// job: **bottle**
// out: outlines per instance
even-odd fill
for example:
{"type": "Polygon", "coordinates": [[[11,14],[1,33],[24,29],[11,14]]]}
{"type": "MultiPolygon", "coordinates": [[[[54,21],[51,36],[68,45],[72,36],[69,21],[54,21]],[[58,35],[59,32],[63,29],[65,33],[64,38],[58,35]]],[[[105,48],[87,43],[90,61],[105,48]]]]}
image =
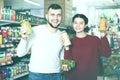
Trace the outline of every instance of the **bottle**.
{"type": "Polygon", "coordinates": [[[23,20],[21,21],[20,22],[20,23],[22,27],[26,27],[27,31],[27,32],[24,34],[29,35],[33,32],[32,29],[30,22],[27,20],[23,20]]]}
{"type": "Polygon", "coordinates": [[[2,35],[0,33],[0,46],[2,43],[2,35]]]}
{"type": "Polygon", "coordinates": [[[0,45],[2,45],[2,38],[1,29],[0,32],[0,45]]]}

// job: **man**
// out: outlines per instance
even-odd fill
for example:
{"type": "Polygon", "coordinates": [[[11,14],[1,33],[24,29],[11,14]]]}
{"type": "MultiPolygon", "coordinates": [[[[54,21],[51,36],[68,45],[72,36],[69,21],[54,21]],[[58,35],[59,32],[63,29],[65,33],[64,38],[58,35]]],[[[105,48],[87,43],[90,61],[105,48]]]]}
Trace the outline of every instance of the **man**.
{"type": "Polygon", "coordinates": [[[64,52],[63,51],[63,45],[60,40],[61,36],[61,32],[58,30],[58,26],[60,25],[62,18],[62,7],[57,4],[52,4],[48,7],[48,11],[46,15],[47,23],[47,24],[36,26],[31,29],[33,29],[33,33],[30,35],[25,36],[25,34],[24,34],[26,31],[24,27],[22,26],[20,31],[21,35],[21,40],[19,44],[18,45],[17,50],[17,54],[20,58],[21,57],[27,54],[28,51],[31,50],[31,54],[29,66],[29,80],[60,80],[61,75],[60,74],[60,60],[63,59],[64,52]]]}

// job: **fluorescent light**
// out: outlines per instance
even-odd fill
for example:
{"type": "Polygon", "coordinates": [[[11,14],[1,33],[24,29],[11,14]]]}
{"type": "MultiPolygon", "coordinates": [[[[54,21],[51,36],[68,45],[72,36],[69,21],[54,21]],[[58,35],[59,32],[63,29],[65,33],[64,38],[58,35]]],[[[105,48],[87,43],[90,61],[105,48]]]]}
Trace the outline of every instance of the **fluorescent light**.
{"type": "Polygon", "coordinates": [[[29,0],[24,0],[25,2],[38,6],[40,6],[40,4],[29,0]]]}

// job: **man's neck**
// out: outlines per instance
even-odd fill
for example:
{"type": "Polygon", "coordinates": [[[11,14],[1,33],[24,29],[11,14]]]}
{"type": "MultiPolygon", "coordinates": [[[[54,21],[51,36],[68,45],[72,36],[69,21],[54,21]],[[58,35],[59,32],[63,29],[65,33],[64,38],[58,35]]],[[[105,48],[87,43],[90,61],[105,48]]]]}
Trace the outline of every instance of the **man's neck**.
{"type": "Polygon", "coordinates": [[[57,32],[57,28],[54,28],[52,27],[48,24],[46,24],[47,29],[52,33],[56,33],[57,32]]]}

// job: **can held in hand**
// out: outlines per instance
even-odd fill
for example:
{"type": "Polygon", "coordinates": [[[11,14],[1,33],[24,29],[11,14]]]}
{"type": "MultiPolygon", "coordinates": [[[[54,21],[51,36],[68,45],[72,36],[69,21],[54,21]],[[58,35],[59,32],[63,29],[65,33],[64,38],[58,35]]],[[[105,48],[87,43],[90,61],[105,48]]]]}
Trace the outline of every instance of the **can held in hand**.
{"type": "Polygon", "coordinates": [[[27,20],[23,20],[21,21],[20,22],[20,23],[22,27],[26,27],[27,31],[27,32],[24,34],[29,35],[33,32],[32,27],[29,21],[27,20]]]}
{"type": "Polygon", "coordinates": [[[62,36],[64,39],[64,46],[68,46],[72,44],[71,43],[68,35],[66,31],[62,31],[62,36]]]}

